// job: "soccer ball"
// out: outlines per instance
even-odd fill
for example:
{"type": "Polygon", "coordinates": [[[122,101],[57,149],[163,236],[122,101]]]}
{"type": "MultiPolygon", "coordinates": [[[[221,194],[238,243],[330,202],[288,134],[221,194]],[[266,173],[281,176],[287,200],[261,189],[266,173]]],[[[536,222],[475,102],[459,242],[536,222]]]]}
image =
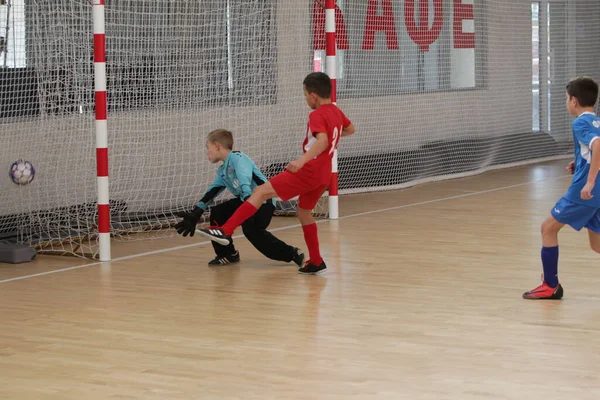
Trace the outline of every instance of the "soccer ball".
{"type": "Polygon", "coordinates": [[[10,168],[9,175],[11,179],[15,184],[22,185],[26,185],[30,183],[34,178],[35,174],[35,170],[31,162],[23,160],[19,160],[12,163],[10,168]]]}

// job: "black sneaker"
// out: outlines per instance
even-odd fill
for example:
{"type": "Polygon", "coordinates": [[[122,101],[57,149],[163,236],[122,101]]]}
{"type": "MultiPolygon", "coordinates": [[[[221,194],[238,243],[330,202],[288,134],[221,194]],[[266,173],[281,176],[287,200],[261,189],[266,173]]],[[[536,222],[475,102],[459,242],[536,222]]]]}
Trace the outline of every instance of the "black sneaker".
{"type": "Polygon", "coordinates": [[[236,252],[230,255],[224,257],[220,257],[218,256],[214,259],[209,262],[208,265],[211,266],[217,266],[231,264],[240,262],[240,259],[239,252],[236,251],[236,252]]]}
{"type": "Polygon", "coordinates": [[[309,260],[307,263],[297,271],[301,274],[306,274],[315,275],[324,270],[327,268],[325,263],[323,260],[320,265],[316,265],[314,264],[309,260]]]}
{"type": "Polygon", "coordinates": [[[224,246],[226,246],[232,243],[232,238],[230,235],[226,235],[220,228],[216,227],[206,227],[208,228],[198,229],[196,231],[210,238],[211,240],[224,246]]]}
{"type": "Polygon", "coordinates": [[[304,260],[305,256],[303,252],[298,248],[293,248],[294,254],[292,261],[299,267],[302,267],[304,260]]]}

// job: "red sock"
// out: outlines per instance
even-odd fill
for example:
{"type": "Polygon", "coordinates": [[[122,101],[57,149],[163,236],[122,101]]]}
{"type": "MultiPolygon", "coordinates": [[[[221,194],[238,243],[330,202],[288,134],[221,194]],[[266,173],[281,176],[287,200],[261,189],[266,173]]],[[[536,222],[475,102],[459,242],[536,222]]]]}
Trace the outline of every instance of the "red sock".
{"type": "Polygon", "coordinates": [[[304,234],[306,244],[308,248],[310,260],[313,264],[317,265],[321,264],[323,260],[320,254],[319,246],[319,242],[316,223],[311,224],[302,226],[304,234]]]}
{"type": "Polygon", "coordinates": [[[232,235],[237,227],[244,223],[246,220],[252,216],[258,211],[256,207],[247,201],[240,206],[221,228],[222,231],[227,235],[232,235]]]}

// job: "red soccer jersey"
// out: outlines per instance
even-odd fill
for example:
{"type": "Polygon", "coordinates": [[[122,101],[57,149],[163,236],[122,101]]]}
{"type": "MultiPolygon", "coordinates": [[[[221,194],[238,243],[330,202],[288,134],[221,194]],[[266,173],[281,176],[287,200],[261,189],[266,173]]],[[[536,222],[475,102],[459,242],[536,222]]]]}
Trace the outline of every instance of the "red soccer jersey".
{"type": "Polygon", "coordinates": [[[328,147],[314,159],[306,163],[302,168],[315,175],[324,184],[328,182],[332,167],[332,160],[334,152],[337,148],[343,129],[351,125],[351,122],[337,106],[333,104],[325,104],[310,113],[306,137],[303,143],[303,150],[305,154],[317,140],[315,135],[318,133],[326,133],[328,138],[328,147]]]}

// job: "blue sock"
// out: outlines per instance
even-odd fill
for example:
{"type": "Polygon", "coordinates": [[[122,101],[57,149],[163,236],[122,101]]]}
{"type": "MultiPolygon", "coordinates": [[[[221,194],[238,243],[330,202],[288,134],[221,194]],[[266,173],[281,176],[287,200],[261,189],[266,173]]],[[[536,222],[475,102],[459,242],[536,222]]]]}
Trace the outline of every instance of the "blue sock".
{"type": "Polygon", "coordinates": [[[554,247],[542,247],[541,253],[541,257],[543,266],[544,280],[550,287],[556,287],[558,284],[558,264],[559,250],[558,245],[554,247]]]}

